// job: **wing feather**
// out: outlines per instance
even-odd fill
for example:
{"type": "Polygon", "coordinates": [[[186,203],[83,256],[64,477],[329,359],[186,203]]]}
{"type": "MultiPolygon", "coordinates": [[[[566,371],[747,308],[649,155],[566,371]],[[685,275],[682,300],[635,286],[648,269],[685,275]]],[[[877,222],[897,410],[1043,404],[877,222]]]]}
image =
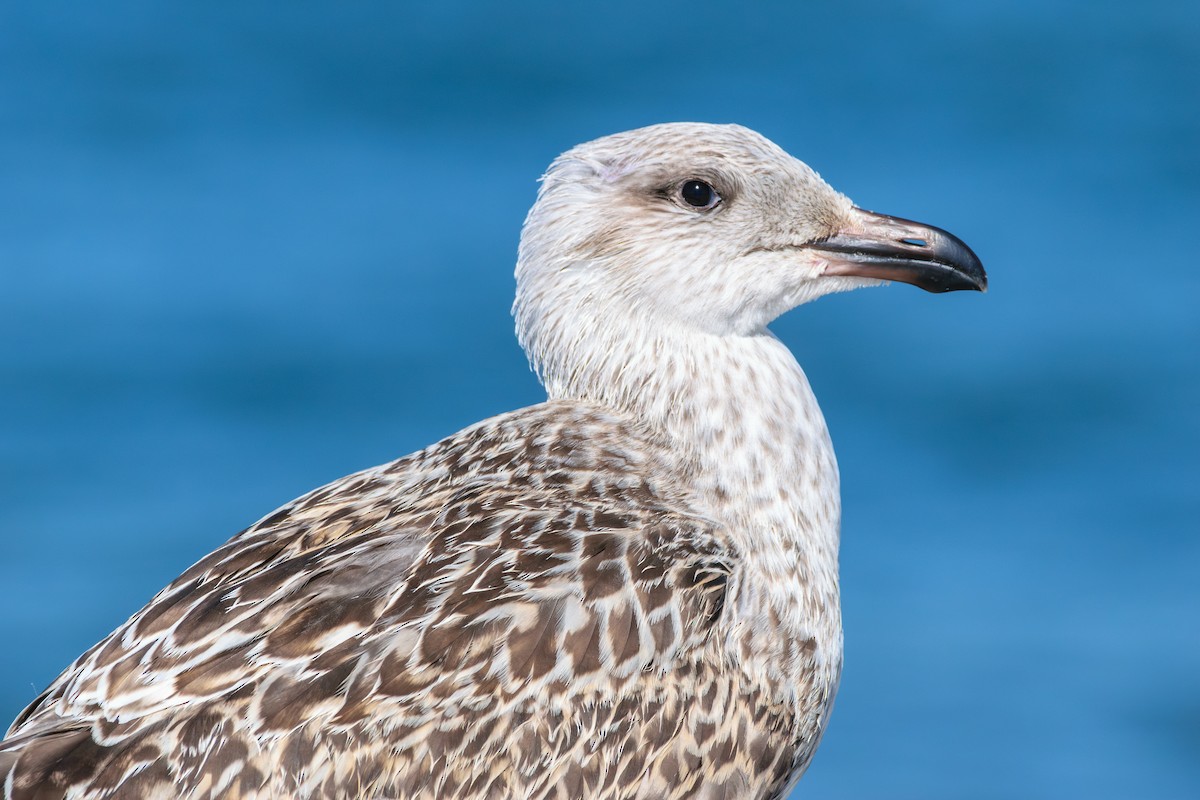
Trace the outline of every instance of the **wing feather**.
{"type": "Polygon", "coordinates": [[[6,794],[14,798],[46,796],[112,797],[126,791],[194,796],[344,793],[350,784],[397,796],[484,796],[521,785],[532,796],[603,785],[625,770],[646,770],[683,724],[684,704],[664,705],[672,675],[719,668],[724,647],[710,633],[724,605],[725,576],[737,559],[718,529],[693,515],[656,477],[654,448],[620,421],[585,407],[547,403],[486,422],[405,459],[342,479],[289,503],[202,559],[70,668],[17,720],[0,749],[0,775],[9,774],[6,794]],[[633,762],[619,755],[636,723],[662,739],[633,762]]]}

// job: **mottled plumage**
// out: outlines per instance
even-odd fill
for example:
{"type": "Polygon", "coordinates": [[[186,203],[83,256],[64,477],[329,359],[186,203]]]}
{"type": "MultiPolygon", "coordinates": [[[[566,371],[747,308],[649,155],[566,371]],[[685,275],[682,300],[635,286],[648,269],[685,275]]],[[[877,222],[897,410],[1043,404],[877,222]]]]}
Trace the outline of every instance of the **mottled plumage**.
{"type": "MultiPolygon", "coordinates": [[[[7,798],[602,798],[772,798],[781,796],[806,767],[825,727],[841,668],[841,637],[837,582],[838,474],[825,425],[802,371],[764,325],[784,310],[820,294],[877,282],[879,262],[837,244],[870,228],[871,219],[764,138],[736,126],[666,125],[609,137],[571,150],[552,165],[523,233],[518,270],[517,330],[551,397],[546,403],[487,420],[403,459],[346,477],[283,506],[205,557],[62,674],[14,723],[0,749],[0,775],[7,798]],[[693,208],[678,187],[690,179],[713,187],[717,203],[693,208]]],[[[928,257],[905,262],[967,275],[982,287],[978,265],[928,257]]],[[[930,240],[942,232],[896,221],[930,240]]]]}

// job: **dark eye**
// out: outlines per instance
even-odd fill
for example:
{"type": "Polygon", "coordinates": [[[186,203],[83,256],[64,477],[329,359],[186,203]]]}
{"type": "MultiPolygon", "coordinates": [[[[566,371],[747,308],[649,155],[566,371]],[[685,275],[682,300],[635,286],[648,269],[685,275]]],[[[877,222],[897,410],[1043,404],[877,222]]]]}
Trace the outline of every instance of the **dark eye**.
{"type": "Polygon", "coordinates": [[[690,179],[681,184],[679,191],[682,200],[690,206],[701,209],[710,209],[717,205],[721,199],[712,186],[702,180],[690,179]]]}

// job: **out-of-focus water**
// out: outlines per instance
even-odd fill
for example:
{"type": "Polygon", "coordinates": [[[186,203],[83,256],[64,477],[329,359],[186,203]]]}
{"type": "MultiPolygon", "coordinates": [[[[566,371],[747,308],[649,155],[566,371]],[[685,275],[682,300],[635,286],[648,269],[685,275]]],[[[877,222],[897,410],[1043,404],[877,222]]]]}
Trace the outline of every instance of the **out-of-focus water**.
{"type": "Polygon", "coordinates": [[[542,168],[559,152],[580,141],[642,124],[679,119],[741,122],[777,140],[863,206],[947,227],[975,247],[992,275],[990,294],[934,296],[901,286],[826,299],[788,315],[774,327],[805,365],[827,412],[843,468],[845,515],[842,556],[847,655],[843,686],[825,742],[797,794],[815,798],[1197,798],[1200,788],[1200,278],[1194,243],[1200,211],[1200,5],[1175,2],[774,3],[438,4],[25,4],[0,10],[0,719],[8,720],[67,664],[194,560],[275,506],[323,482],[406,453],[471,422],[542,398],[510,331],[511,272],[520,225],[542,168]]]}

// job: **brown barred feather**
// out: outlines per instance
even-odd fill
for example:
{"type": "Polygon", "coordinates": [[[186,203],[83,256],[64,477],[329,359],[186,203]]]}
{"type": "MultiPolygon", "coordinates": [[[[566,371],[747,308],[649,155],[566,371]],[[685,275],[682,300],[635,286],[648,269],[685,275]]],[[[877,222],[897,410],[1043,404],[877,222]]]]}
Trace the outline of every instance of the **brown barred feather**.
{"type": "MultiPolygon", "coordinates": [[[[660,486],[662,449],[615,417],[583,406],[552,402],[498,418],[397,462],[343,479],[297,500],[248,529],[193,567],[68,670],[19,718],[0,752],[10,798],[171,796],[210,797],[356,796],[407,797],[667,797],[698,779],[696,751],[723,747],[763,763],[775,784],[787,778],[791,762],[755,740],[735,744],[727,720],[741,702],[768,697],[767,688],[744,681],[713,691],[731,657],[713,633],[739,555],[717,527],[700,523],[660,486]],[[617,787],[628,783],[662,788],[628,795],[617,787]]],[[[767,699],[739,724],[787,732],[789,712],[767,699]]],[[[733,769],[722,783],[748,787],[758,779],[733,769]]]]}

